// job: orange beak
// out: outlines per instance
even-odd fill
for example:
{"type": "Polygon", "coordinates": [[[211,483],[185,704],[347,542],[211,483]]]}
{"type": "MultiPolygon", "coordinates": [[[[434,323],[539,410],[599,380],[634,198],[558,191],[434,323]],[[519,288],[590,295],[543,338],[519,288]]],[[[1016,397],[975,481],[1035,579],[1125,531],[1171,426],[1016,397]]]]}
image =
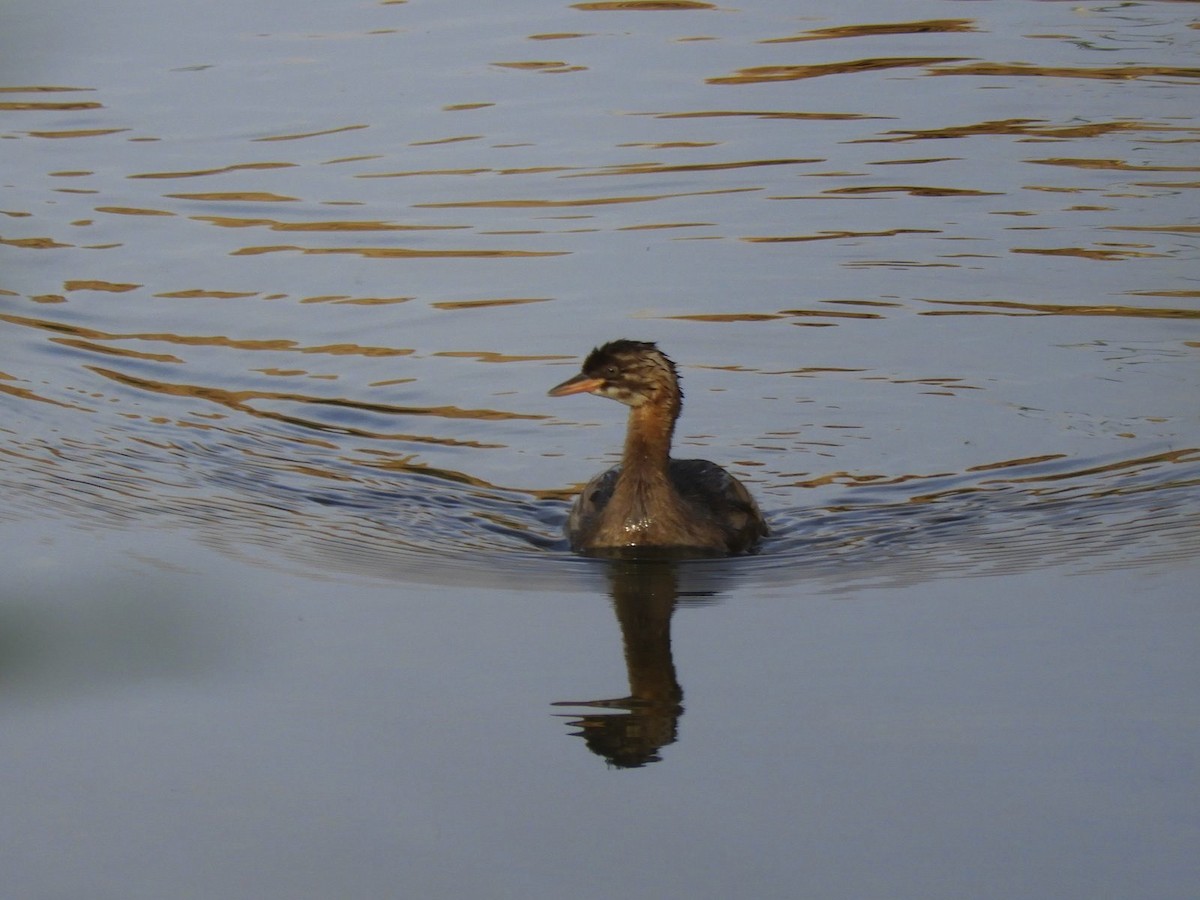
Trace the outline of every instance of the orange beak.
{"type": "Polygon", "coordinates": [[[605,382],[601,379],[589,377],[585,373],[581,373],[547,391],[549,396],[558,397],[587,392],[594,392],[601,388],[605,382]]]}

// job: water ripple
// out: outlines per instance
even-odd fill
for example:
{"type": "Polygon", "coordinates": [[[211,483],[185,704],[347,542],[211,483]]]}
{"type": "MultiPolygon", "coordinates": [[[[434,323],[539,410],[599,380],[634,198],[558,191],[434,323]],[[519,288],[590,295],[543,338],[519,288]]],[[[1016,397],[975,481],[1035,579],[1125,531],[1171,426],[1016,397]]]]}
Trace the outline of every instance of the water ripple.
{"type": "MultiPolygon", "coordinates": [[[[314,440],[285,447],[268,435],[229,431],[221,435],[153,439],[132,431],[95,441],[27,439],[9,431],[2,449],[9,513],[65,517],[98,527],[177,528],[192,531],[205,543],[259,564],[391,580],[572,590],[596,586],[597,562],[571,555],[560,535],[570,491],[521,492],[488,483],[465,472],[439,469],[397,456],[349,457],[334,444],[314,440]]],[[[1056,454],[977,467],[975,471],[919,479],[865,480],[854,486],[827,483],[811,492],[821,505],[767,510],[773,533],[756,556],[684,563],[691,574],[745,583],[790,584],[816,581],[838,588],[1059,568],[1082,571],[1183,560],[1200,551],[1200,448],[1133,458],[1069,459],[1056,454]]]]}

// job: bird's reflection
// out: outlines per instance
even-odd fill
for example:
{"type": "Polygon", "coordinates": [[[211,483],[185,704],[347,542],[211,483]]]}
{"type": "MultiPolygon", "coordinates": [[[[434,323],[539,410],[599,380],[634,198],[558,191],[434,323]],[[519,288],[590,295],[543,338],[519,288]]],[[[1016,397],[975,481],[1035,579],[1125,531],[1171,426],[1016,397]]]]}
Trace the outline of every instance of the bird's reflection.
{"type": "MultiPolygon", "coordinates": [[[[614,608],[621,629],[630,690],[628,695],[620,698],[557,703],[553,705],[594,709],[570,722],[589,749],[617,768],[635,768],[660,760],[659,750],[677,740],[679,719],[683,712],[683,691],[677,679],[671,645],[671,618],[681,595],[679,562],[672,560],[615,559],[608,562],[607,576],[614,608]]],[[[686,591],[688,597],[713,596],[712,583],[706,583],[701,591],[686,591]]]]}

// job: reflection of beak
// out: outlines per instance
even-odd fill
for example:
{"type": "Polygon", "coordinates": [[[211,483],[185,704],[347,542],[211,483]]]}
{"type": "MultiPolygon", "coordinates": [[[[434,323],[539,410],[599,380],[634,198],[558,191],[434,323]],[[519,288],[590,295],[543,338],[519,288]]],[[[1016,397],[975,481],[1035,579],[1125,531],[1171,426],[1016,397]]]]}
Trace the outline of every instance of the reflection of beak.
{"type": "Polygon", "coordinates": [[[602,379],[590,377],[583,372],[554,387],[548,391],[548,395],[557,397],[586,392],[594,392],[600,389],[604,383],[602,379]]]}

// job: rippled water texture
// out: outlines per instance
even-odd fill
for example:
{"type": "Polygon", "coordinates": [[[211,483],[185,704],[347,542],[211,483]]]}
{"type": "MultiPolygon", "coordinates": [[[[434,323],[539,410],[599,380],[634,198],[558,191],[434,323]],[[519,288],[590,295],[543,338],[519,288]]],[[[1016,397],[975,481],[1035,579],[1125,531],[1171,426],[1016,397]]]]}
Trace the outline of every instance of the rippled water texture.
{"type": "Polygon", "coordinates": [[[623,410],[590,398],[545,398],[593,344],[617,337],[657,340],[681,364],[688,396],[676,454],[709,456],[737,471],[758,494],[775,532],[758,557],[722,569],[749,578],[903,579],[1181,558],[1197,551],[1198,395],[1196,33],[1189,4],[912,3],[843,5],[835,18],[812,4],[600,3],[492,4],[456,18],[444,4],[254,4],[214,24],[205,5],[9,6],[0,101],[5,168],[0,203],[4,515],[110,527],[183,529],[233,554],[408,581],[508,580],[563,587],[590,570],[569,555],[558,533],[569,495],[620,447],[623,410]]]}

